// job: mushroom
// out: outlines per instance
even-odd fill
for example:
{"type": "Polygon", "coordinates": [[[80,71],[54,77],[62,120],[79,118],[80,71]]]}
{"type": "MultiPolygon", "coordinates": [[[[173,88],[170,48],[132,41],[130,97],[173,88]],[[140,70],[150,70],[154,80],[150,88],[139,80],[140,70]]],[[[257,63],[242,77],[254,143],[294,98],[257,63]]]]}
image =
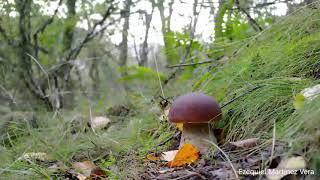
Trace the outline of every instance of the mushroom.
{"type": "Polygon", "coordinates": [[[170,108],[169,115],[169,121],[176,123],[183,123],[183,127],[182,134],[180,142],[180,148],[186,143],[190,143],[198,148],[201,154],[204,154],[212,145],[207,141],[218,143],[213,133],[210,129],[210,122],[220,120],[222,116],[221,109],[219,105],[215,100],[215,99],[202,93],[189,93],[178,97],[173,103],[170,108]]]}

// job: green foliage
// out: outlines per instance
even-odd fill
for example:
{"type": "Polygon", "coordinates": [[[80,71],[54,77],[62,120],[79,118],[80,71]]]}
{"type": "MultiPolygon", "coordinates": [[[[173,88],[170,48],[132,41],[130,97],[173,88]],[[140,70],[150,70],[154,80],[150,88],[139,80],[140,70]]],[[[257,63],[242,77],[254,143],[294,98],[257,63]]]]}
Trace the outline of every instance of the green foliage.
{"type": "Polygon", "coordinates": [[[161,80],[163,80],[165,79],[165,75],[160,72],[157,72],[150,68],[141,66],[131,66],[127,67],[120,67],[119,70],[120,73],[126,72],[128,74],[119,79],[123,81],[134,81],[138,80],[139,81],[143,80],[150,81],[158,80],[158,73],[159,75],[161,80]]]}
{"type": "Polygon", "coordinates": [[[168,63],[169,64],[178,64],[181,59],[181,57],[184,57],[186,52],[185,53],[186,49],[190,47],[190,53],[188,58],[187,56],[186,63],[187,61],[188,63],[190,56],[194,62],[198,62],[198,58],[195,56],[193,56],[192,52],[195,51],[202,52],[203,50],[201,43],[194,39],[192,40],[191,41],[189,33],[184,33],[176,32],[170,31],[172,32],[167,32],[165,35],[165,52],[167,57],[168,63]]]}

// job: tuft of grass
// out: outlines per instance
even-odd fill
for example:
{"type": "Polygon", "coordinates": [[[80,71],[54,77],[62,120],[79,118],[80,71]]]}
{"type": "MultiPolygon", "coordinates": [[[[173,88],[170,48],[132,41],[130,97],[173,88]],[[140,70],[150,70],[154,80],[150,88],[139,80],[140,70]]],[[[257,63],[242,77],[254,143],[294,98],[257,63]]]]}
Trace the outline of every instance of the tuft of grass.
{"type": "Polygon", "coordinates": [[[99,130],[94,133],[87,125],[89,118],[89,110],[83,105],[78,107],[82,110],[76,109],[72,112],[68,111],[46,112],[31,112],[36,116],[36,120],[37,127],[32,127],[29,123],[28,117],[22,118],[19,116],[10,120],[10,134],[5,136],[7,141],[3,141],[0,145],[0,159],[2,160],[0,166],[0,177],[8,179],[16,179],[20,176],[30,179],[47,179],[54,177],[62,178],[63,173],[56,175],[49,169],[50,163],[40,163],[36,161],[23,161],[18,159],[26,153],[46,153],[50,161],[54,162],[59,161],[65,169],[72,167],[72,163],[81,161],[90,160],[94,162],[107,172],[109,178],[116,179],[138,178],[140,169],[142,170],[145,157],[156,145],[172,135],[173,131],[167,123],[159,121],[158,114],[150,111],[151,104],[146,108],[142,105],[144,97],[136,97],[135,101],[136,109],[133,109],[135,115],[126,117],[120,122],[114,122],[108,130],[99,130]],[[11,139],[9,144],[7,139],[11,139]]]}

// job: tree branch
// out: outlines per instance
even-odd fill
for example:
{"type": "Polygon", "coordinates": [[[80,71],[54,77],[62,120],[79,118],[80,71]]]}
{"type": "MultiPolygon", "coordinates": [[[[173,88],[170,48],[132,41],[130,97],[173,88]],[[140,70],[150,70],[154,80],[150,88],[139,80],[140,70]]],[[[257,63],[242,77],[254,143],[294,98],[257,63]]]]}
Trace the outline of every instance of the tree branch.
{"type": "Polygon", "coordinates": [[[40,33],[44,32],[45,29],[51,24],[52,24],[55,17],[57,13],[59,8],[62,4],[63,0],[60,0],[58,4],[58,6],[55,10],[53,15],[48,19],[47,20],[46,22],[42,24],[43,25],[39,27],[34,34],[34,36],[40,33]]]}
{"type": "Polygon", "coordinates": [[[113,5],[111,5],[104,14],[102,19],[94,24],[93,28],[87,33],[85,37],[78,46],[72,49],[66,57],[66,61],[71,61],[69,60],[74,59],[77,57],[84,45],[92,39],[101,32],[105,30],[107,28],[106,26],[102,28],[98,31],[96,31],[96,28],[100,25],[101,27],[106,20],[111,14],[114,9],[113,5]]]}
{"type": "Polygon", "coordinates": [[[172,65],[167,66],[167,68],[172,68],[179,67],[190,66],[202,64],[211,63],[216,60],[206,60],[208,61],[203,61],[199,62],[191,63],[178,64],[172,65]]]}
{"type": "Polygon", "coordinates": [[[238,10],[241,12],[243,12],[246,16],[249,22],[256,31],[261,32],[263,29],[250,15],[245,9],[240,6],[240,2],[239,0],[235,0],[235,5],[236,5],[238,10]]]}

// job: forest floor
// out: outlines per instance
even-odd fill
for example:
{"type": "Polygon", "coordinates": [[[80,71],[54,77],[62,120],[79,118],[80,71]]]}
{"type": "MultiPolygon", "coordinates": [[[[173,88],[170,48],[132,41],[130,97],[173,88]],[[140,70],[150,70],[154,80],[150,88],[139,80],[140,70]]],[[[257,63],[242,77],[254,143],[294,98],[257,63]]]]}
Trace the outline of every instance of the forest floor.
{"type": "MultiPolygon", "coordinates": [[[[12,112],[6,115],[11,120],[0,130],[2,144],[0,148],[0,177],[7,179],[84,179],[88,178],[97,179],[101,175],[110,179],[234,179],[281,179],[282,177],[267,176],[263,174],[245,175],[239,173],[241,169],[255,171],[269,169],[297,169],[313,170],[314,174],[309,171],[307,176],[300,172],[296,175],[287,175],[285,179],[319,179],[320,161],[320,100],[318,87],[320,75],[320,17],[318,9],[301,9],[289,16],[282,19],[267,29],[237,46],[236,50],[222,62],[198,78],[190,91],[202,92],[215,97],[222,104],[229,104],[223,108],[223,118],[221,122],[213,125],[214,129],[224,129],[219,140],[218,148],[214,148],[207,154],[200,157],[197,161],[181,167],[169,167],[162,161],[157,158],[161,153],[178,149],[179,136],[175,136],[179,131],[175,126],[167,122],[163,117],[163,112],[156,102],[147,101],[140,97],[134,96],[130,105],[118,106],[122,110],[115,112],[106,111],[101,115],[109,117],[112,121],[108,128],[95,131],[87,125],[90,115],[87,107],[78,107],[71,111],[41,112],[12,112]],[[251,140],[248,146],[242,141],[251,140]]],[[[6,111],[1,109],[0,113],[6,111]]]]}

